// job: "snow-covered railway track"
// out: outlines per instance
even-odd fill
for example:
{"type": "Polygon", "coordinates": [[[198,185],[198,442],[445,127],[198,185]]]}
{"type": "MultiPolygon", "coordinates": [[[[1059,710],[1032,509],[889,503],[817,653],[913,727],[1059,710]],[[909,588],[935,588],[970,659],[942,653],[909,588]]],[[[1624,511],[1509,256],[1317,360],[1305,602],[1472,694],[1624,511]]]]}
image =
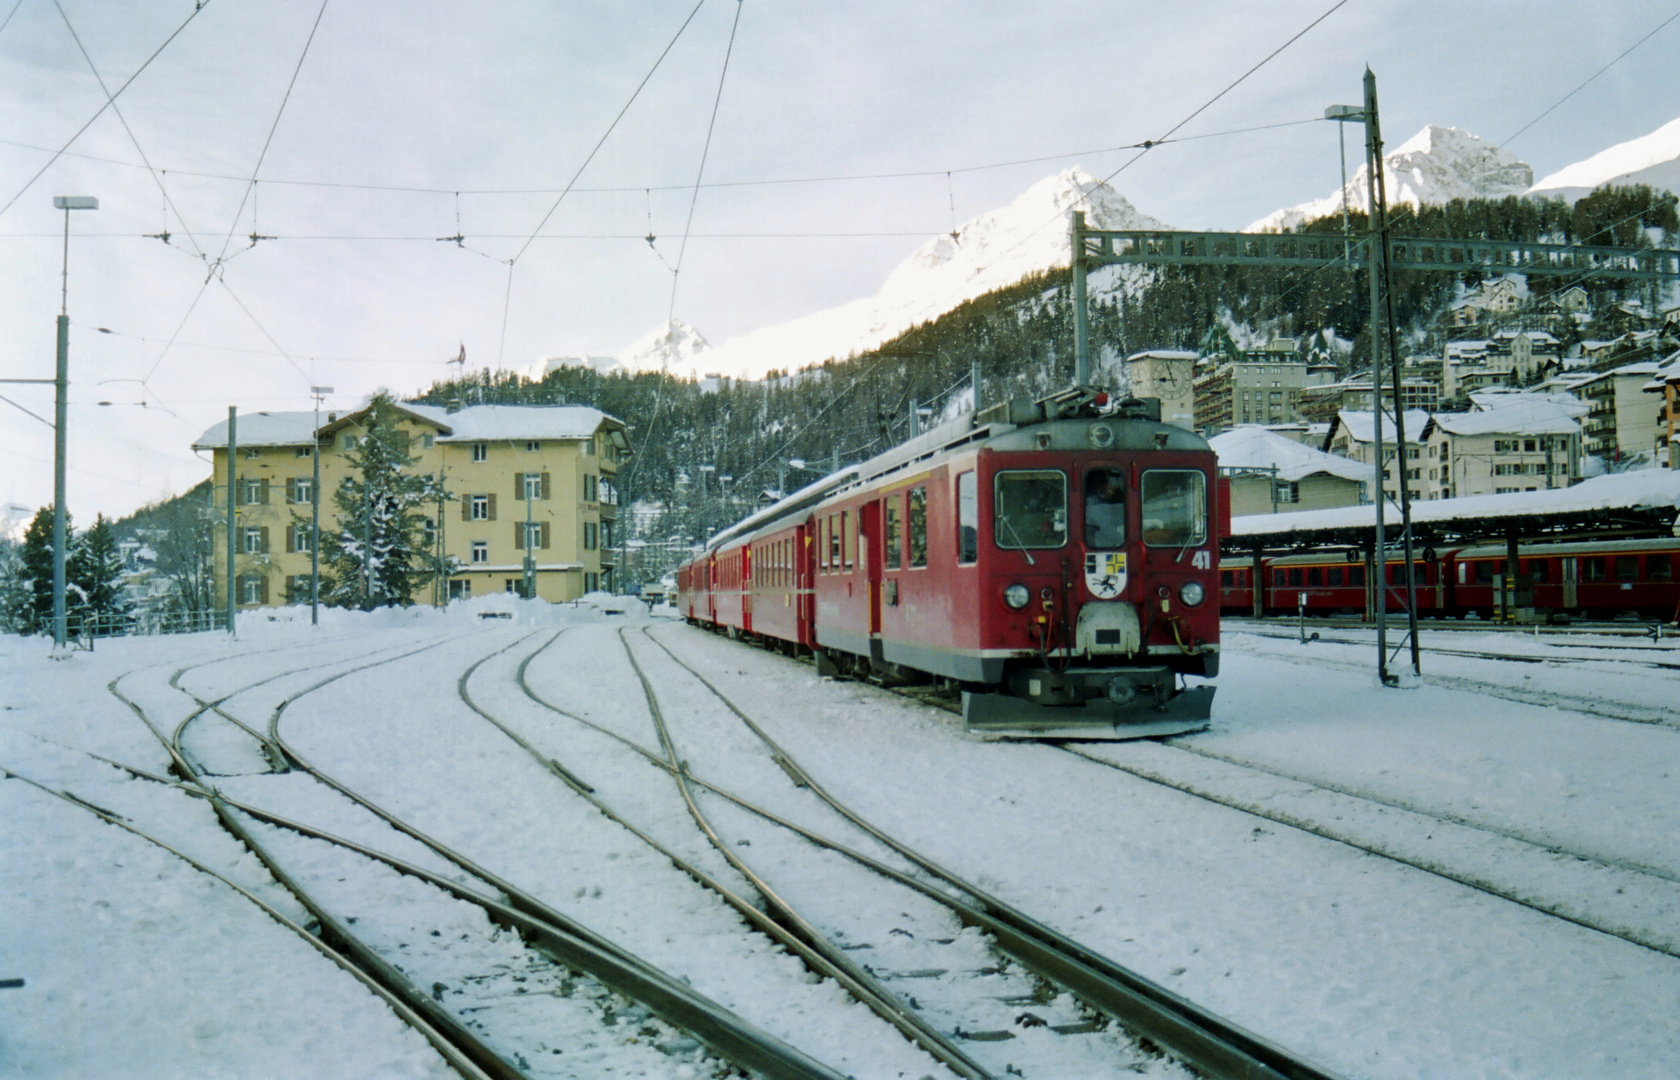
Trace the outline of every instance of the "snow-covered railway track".
{"type": "Polygon", "coordinates": [[[308,910],[321,937],[441,1036],[473,1070],[468,1075],[502,1078],[659,1073],[677,1064],[674,1054],[699,1066],[705,1076],[732,1073],[737,1066],[780,1075],[834,1079],[839,1075],[773,1039],[671,977],[556,912],[311,766],[281,735],[279,723],[288,705],[340,679],[423,653],[450,638],[346,666],[281,700],[263,731],[226,709],[226,702],[261,684],[329,665],[308,665],[248,684],[212,702],[179,685],[184,668],[170,682],[197,703],[168,739],[136,703],[123,698],[170,750],[172,770],[186,777],[191,790],[210,800],[223,824],[259,858],[272,876],[308,910]],[[342,797],[391,829],[390,842],[417,841],[416,852],[441,859],[434,870],[226,796],[181,751],[182,736],[194,719],[212,713],[264,746],[266,755],[342,797]],[[726,1055],[721,1059],[699,1053],[701,1042],[726,1055]]]}
{"type": "MultiPolygon", "coordinates": [[[[47,794],[57,797],[158,848],[224,885],[301,939],[380,999],[405,1023],[427,1040],[446,1062],[467,1080],[490,1080],[497,1075],[483,1070],[475,1058],[448,1031],[439,1028],[381,980],[375,977],[355,958],[317,929],[300,924],[242,885],[143,829],[115,812],[96,805],[68,791],[52,787],[0,766],[0,776],[21,781],[47,794]]],[[[169,780],[130,769],[133,774],[168,784],[169,780]]]]}
{"type": "Polygon", "coordinates": [[[1178,743],[1167,742],[1118,748],[1062,744],[1062,750],[1086,760],[1264,820],[1316,835],[1663,954],[1680,958],[1680,877],[1667,870],[1611,857],[1575,852],[1506,830],[1318,779],[1305,778],[1233,756],[1178,743]]]}
{"type": "MultiPolygon", "coordinates": [[[[1663,656],[1621,656],[1607,657],[1584,655],[1570,655],[1553,651],[1542,654],[1533,654],[1447,647],[1432,644],[1420,645],[1420,651],[1438,655],[1534,664],[1602,663],[1662,670],[1680,670],[1680,659],[1674,659],[1677,650],[1658,646],[1637,646],[1610,644],[1561,643],[1553,641],[1541,641],[1550,650],[1575,648],[1580,650],[1655,653],[1663,656]]],[[[1370,639],[1354,637],[1327,638],[1315,633],[1313,640],[1331,644],[1369,646],[1375,643],[1370,639]]],[[[1244,628],[1245,632],[1261,637],[1298,641],[1298,631],[1293,628],[1284,632],[1244,628]]]]}
{"type": "MultiPolygon", "coordinates": [[[[707,793],[717,799],[711,818],[726,817],[737,848],[750,844],[754,860],[803,889],[802,903],[829,901],[820,921],[833,930],[833,937],[844,953],[866,945],[872,959],[900,952],[902,960],[885,959],[879,966],[912,988],[901,1003],[944,1023],[972,1063],[959,1067],[1035,1073],[1076,1058],[1074,1072],[1143,1066],[1124,1062],[1137,1045],[1111,1031],[1076,1053],[1049,1034],[1088,1035],[1110,1017],[1146,1044],[1164,1045],[1210,1076],[1326,1076],[1326,1072],[1226,1022],[1035,921],[889,837],[832,797],[719,688],[650,635],[667,657],[750,732],[759,766],[817,798],[852,841],[844,845],[749,801],[698,775],[677,750],[678,735],[663,734],[659,752],[542,699],[519,672],[525,694],[545,707],[608,734],[678,779],[686,802],[697,808],[707,793]],[[950,926],[915,938],[897,924],[931,901],[939,906],[919,913],[923,924],[950,926]],[[852,877],[840,871],[847,863],[828,858],[815,875],[803,874],[795,859],[810,863],[812,846],[852,863],[852,877]],[[998,980],[1030,973],[1012,992],[979,984],[973,972],[998,980]],[[968,956],[942,969],[916,956],[938,955],[938,946],[968,956]],[[875,917],[888,902],[893,917],[874,927],[859,912],[872,908],[875,917]],[[1052,1024],[1041,1015],[1052,1000],[1072,1023],[1052,1024]],[[965,1010],[991,1022],[963,1028],[965,1010]],[[975,962],[976,946],[995,959],[975,962]],[[859,867],[875,877],[873,882],[855,878],[859,867]],[[884,881],[895,887],[878,899],[884,881]],[[930,981],[911,985],[906,975],[930,981]]],[[[644,689],[655,716],[681,705],[660,706],[659,695],[670,691],[671,681],[644,678],[644,689]]],[[[706,829],[749,877],[759,877],[709,824],[706,829]]],[[[759,882],[767,903],[778,898],[768,882],[759,882]]],[[[643,666],[625,642],[639,675],[643,666]]]]}
{"type": "MultiPolygon", "coordinates": [[[[1521,680],[1506,681],[1463,673],[1447,674],[1427,670],[1422,677],[1424,684],[1500,698],[1524,704],[1561,708],[1600,718],[1671,729],[1680,728],[1680,721],[1672,708],[1653,708],[1630,701],[1620,701],[1607,694],[1586,695],[1562,692],[1552,687],[1526,687],[1521,680]]],[[[1557,655],[1537,656],[1424,647],[1424,651],[1442,656],[1499,661],[1514,661],[1533,666],[1582,666],[1595,664],[1621,671],[1630,678],[1672,679],[1664,674],[1645,675],[1640,668],[1659,673],[1678,662],[1668,661],[1557,655]]],[[[1346,671],[1369,671],[1371,666],[1368,659],[1341,658],[1320,653],[1312,658],[1314,664],[1346,671]]],[[[1374,647],[1373,641],[1356,639],[1340,640],[1320,638],[1315,644],[1374,647]]],[[[1298,643],[1296,636],[1244,631],[1253,638],[1298,643]]],[[[1293,654],[1269,650],[1263,655],[1296,658],[1293,654]]]]}

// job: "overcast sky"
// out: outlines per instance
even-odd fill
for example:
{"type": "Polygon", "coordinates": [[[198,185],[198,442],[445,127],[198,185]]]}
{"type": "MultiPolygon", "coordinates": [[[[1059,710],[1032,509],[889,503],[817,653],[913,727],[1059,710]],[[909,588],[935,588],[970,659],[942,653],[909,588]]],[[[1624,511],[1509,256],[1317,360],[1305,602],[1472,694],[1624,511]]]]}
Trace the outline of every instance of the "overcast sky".
{"type": "MultiPolygon", "coordinates": [[[[692,11],[695,0],[470,3],[210,0],[128,88],[55,162],[47,162],[106,101],[68,26],[114,92],[193,14],[193,0],[58,0],[16,0],[1,0],[0,148],[0,378],[51,377],[65,224],[53,195],[93,194],[101,207],[70,218],[71,391],[69,504],[80,525],[185,489],[209,473],[188,446],[232,404],[244,411],[309,409],[311,383],[335,387],[329,407],[350,407],[375,388],[423,390],[464,344],[469,366],[523,367],[550,355],[615,353],[673,313],[717,344],[741,333],[867,295],[928,236],[1009,201],[1036,180],[1073,164],[1104,177],[1136,153],[1105,149],[1161,136],[1328,9],[1335,0],[1236,2],[863,3],[705,0],[569,195],[539,224],[692,11]],[[740,17],[703,173],[708,186],[692,191],[736,13],[740,17]],[[673,301],[672,274],[693,199],[692,227],[673,301]]],[[[1358,103],[1364,66],[1378,74],[1384,132],[1392,148],[1430,123],[1462,127],[1499,145],[1675,13],[1674,3],[1350,1],[1184,127],[1181,136],[1316,119],[1330,103],[1358,103]]],[[[1140,210],[1180,227],[1234,228],[1339,186],[1336,128],[1320,122],[1159,146],[1113,181],[1140,210]]],[[[1542,175],[1676,118],[1680,21],[1675,21],[1507,145],[1542,175]]],[[[52,499],[51,429],[0,402],[0,513],[25,514],[52,499]]],[[[4,386],[0,393],[50,420],[51,387],[4,386]]]]}

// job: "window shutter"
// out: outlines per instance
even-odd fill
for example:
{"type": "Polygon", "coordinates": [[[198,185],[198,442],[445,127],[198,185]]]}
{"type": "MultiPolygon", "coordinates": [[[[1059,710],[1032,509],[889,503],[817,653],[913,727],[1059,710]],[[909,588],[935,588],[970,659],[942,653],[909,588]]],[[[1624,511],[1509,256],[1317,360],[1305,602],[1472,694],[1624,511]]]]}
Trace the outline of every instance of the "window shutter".
{"type": "Polygon", "coordinates": [[[521,472],[517,472],[513,474],[514,488],[514,496],[516,500],[522,500],[524,497],[524,483],[525,474],[521,472]]]}
{"type": "Polygon", "coordinates": [[[550,523],[545,521],[540,524],[540,548],[543,550],[548,550],[550,546],[550,523]]]}
{"type": "Polygon", "coordinates": [[[269,589],[267,576],[266,575],[257,577],[258,585],[258,603],[266,606],[269,602],[269,589]]]}
{"type": "Polygon", "coordinates": [[[541,498],[548,501],[551,497],[551,475],[548,471],[541,472],[541,498]]]}
{"type": "Polygon", "coordinates": [[[267,506],[270,500],[270,482],[268,478],[261,478],[260,485],[259,504],[267,506]]]}
{"type": "Polygon", "coordinates": [[[488,494],[488,520],[493,521],[497,519],[497,497],[494,493],[488,494]]]}
{"type": "MultiPolygon", "coordinates": [[[[268,554],[270,551],[270,546],[269,527],[265,525],[260,527],[260,554],[268,554]]],[[[265,482],[265,492],[266,490],[266,480],[265,482]]]]}
{"type": "Polygon", "coordinates": [[[292,525],[286,527],[286,553],[295,553],[296,547],[295,532],[298,526],[292,525]]]}
{"type": "Polygon", "coordinates": [[[461,497],[461,515],[463,521],[471,521],[471,513],[472,495],[468,494],[461,497]]]}
{"type": "Polygon", "coordinates": [[[516,521],[512,523],[514,539],[514,544],[515,550],[524,550],[524,523],[516,521]]]}

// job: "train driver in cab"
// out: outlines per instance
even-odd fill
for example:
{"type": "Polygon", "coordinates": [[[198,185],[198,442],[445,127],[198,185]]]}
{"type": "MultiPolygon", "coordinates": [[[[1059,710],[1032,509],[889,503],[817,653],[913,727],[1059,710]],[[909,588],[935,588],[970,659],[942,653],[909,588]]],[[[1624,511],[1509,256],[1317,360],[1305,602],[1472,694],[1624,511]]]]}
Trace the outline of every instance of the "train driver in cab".
{"type": "Polygon", "coordinates": [[[1091,469],[1086,475],[1084,511],[1085,547],[1094,550],[1114,550],[1122,548],[1125,542],[1125,517],[1124,474],[1120,469],[1091,469]]]}

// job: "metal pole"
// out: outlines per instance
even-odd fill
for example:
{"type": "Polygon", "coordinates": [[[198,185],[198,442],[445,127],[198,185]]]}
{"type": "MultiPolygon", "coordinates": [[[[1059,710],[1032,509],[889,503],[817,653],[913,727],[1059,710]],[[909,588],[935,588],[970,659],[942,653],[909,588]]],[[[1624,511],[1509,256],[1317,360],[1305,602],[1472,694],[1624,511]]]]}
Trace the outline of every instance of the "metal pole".
{"type": "Polygon", "coordinates": [[[526,599],[535,599],[535,579],[534,548],[532,533],[533,507],[529,474],[522,474],[521,478],[525,488],[525,500],[527,513],[524,534],[525,555],[523,564],[524,594],[526,599]]]}
{"type": "Polygon", "coordinates": [[[236,586],[235,569],[237,498],[237,406],[228,406],[227,474],[226,567],[226,604],[227,628],[230,635],[236,636],[235,620],[236,610],[236,586]]]}
{"type": "Polygon", "coordinates": [[[67,638],[66,605],[66,575],[67,531],[66,489],[68,345],[68,316],[61,313],[57,321],[57,362],[55,384],[55,434],[53,548],[53,632],[55,647],[64,648],[67,638]]]}
{"type": "Polygon", "coordinates": [[[1371,212],[1368,218],[1367,261],[1370,301],[1369,330],[1372,366],[1372,406],[1376,476],[1374,541],[1375,605],[1379,681],[1381,685],[1393,685],[1387,670],[1386,631],[1386,610],[1387,596],[1384,510],[1385,502],[1382,425],[1381,336],[1379,332],[1381,320],[1380,278],[1378,271],[1380,247],[1375,229],[1376,173],[1381,169],[1381,146],[1375,116],[1375,77],[1367,68],[1364,89],[1368,207],[1371,212]]]}
{"type": "Polygon", "coordinates": [[[364,457],[363,477],[364,499],[364,610],[372,610],[372,505],[371,490],[368,480],[365,454],[364,457]]]}
{"type": "Polygon", "coordinates": [[[318,625],[319,588],[319,525],[321,497],[319,440],[318,436],[320,395],[316,395],[312,435],[313,459],[311,557],[311,625],[318,625]]]}
{"type": "Polygon", "coordinates": [[[1087,288],[1084,249],[1085,217],[1083,211],[1074,210],[1070,215],[1070,263],[1073,291],[1075,351],[1075,369],[1074,382],[1076,386],[1086,386],[1090,381],[1090,369],[1087,316],[1087,288]]]}
{"type": "Polygon", "coordinates": [[[980,360],[976,357],[971,360],[971,381],[973,397],[973,410],[978,413],[982,407],[982,395],[983,385],[980,360]]]}
{"type": "MultiPolygon", "coordinates": [[[[1402,545],[1404,554],[1409,642],[1413,676],[1420,675],[1420,644],[1418,640],[1415,564],[1413,554],[1408,467],[1404,420],[1403,381],[1393,303],[1392,270],[1392,248],[1386,220],[1386,181],[1379,167],[1374,172],[1376,183],[1376,198],[1373,205],[1374,235],[1380,236],[1383,250],[1382,270],[1384,282],[1386,336],[1394,389],[1397,473],[1402,519],[1402,545]]],[[[1367,69],[1367,131],[1373,133],[1380,154],[1381,141],[1374,74],[1367,69]]],[[[1377,371],[1373,368],[1373,386],[1377,381],[1377,371]]]]}

